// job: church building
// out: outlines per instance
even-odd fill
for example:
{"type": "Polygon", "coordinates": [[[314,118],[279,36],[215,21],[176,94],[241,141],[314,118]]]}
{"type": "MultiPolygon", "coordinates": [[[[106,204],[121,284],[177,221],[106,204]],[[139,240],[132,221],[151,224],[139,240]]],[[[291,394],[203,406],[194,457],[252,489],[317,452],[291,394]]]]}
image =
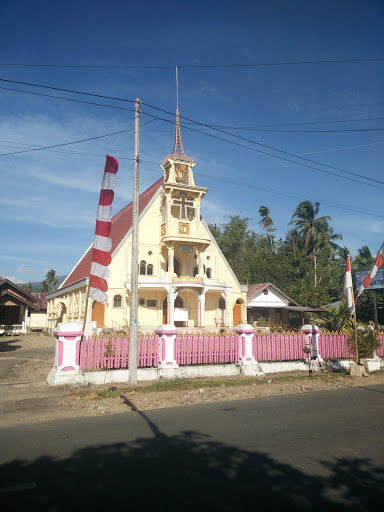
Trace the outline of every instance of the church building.
{"type": "MultiPolygon", "coordinates": [[[[139,254],[138,309],[139,329],[150,330],[161,324],[173,324],[180,328],[203,329],[228,328],[247,321],[246,298],[247,286],[240,284],[200,214],[201,203],[209,189],[195,185],[193,173],[193,158],[185,155],[181,140],[178,107],[177,103],[175,133],[172,151],[162,162],[163,176],[139,196],[139,254]]],[[[95,321],[98,328],[111,328],[116,330],[129,327],[130,309],[132,232],[132,202],[112,218],[111,237],[112,241],[110,275],[108,279],[107,304],[89,301],[87,319],[95,321]]],[[[68,275],[58,290],[48,295],[48,327],[54,327],[60,322],[80,322],[84,320],[87,287],[89,280],[92,252],[91,245],[68,275]]]]}

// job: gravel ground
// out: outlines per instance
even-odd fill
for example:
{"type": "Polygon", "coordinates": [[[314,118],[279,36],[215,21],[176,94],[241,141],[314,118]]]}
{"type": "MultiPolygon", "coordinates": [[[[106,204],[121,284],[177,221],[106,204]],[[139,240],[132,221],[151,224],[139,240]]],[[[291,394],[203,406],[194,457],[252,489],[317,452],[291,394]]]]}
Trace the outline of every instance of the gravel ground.
{"type": "Polygon", "coordinates": [[[310,377],[304,372],[270,375],[263,379],[235,378],[217,379],[217,386],[212,385],[212,379],[209,386],[201,380],[184,382],[182,389],[155,390],[149,391],[142,389],[154,383],[140,383],[133,391],[116,384],[122,391],[115,391],[115,396],[108,396],[101,393],[115,386],[90,386],[86,388],[60,387],[50,388],[46,383],[46,377],[53,366],[54,358],[55,339],[39,333],[16,337],[0,337],[0,426],[9,426],[22,423],[33,423],[58,419],[131,412],[131,411],[173,407],[212,402],[224,402],[228,401],[306,392],[323,391],[354,386],[369,386],[384,383],[384,375],[378,374],[361,377],[338,376],[325,374],[320,378],[310,377]],[[278,380],[284,376],[288,379],[283,381],[278,380]],[[233,387],[233,380],[237,381],[233,387]]]}

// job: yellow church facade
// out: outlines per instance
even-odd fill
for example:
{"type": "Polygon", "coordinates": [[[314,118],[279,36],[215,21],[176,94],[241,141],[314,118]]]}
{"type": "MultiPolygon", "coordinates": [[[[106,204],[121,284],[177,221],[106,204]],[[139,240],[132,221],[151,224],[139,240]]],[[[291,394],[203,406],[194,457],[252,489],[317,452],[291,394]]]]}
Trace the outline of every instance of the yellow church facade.
{"type": "MultiPolygon", "coordinates": [[[[177,108],[175,134],[172,152],[162,161],[163,176],[139,197],[139,250],[138,313],[139,329],[150,330],[162,324],[172,324],[179,328],[202,329],[229,328],[246,321],[246,286],[240,284],[221,251],[200,214],[200,208],[208,189],[195,185],[193,173],[194,162],[192,158],[185,155],[182,146],[177,108]]],[[[96,322],[98,328],[111,328],[116,330],[129,327],[131,282],[132,224],[132,202],[113,217],[111,235],[112,242],[110,271],[106,305],[89,300],[87,319],[96,322]]],[[[86,295],[90,272],[92,245],[72,270],[58,290],[48,295],[48,327],[54,327],[60,322],[83,322],[85,313],[86,295]]]]}

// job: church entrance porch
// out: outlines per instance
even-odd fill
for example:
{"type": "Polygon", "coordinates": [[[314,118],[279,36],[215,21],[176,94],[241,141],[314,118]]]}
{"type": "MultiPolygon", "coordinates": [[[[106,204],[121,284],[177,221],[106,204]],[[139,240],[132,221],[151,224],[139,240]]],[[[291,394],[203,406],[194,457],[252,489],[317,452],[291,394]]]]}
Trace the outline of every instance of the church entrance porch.
{"type": "MultiPolygon", "coordinates": [[[[177,327],[188,327],[188,320],[189,322],[188,313],[188,308],[184,306],[184,302],[178,294],[174,302],[174,313],[173,311],[174,319],[173,324],[177,327]]],[[[163,322],[164,324],[168,323],[168,297],[166,297],[163,302],[163,322]]]]}

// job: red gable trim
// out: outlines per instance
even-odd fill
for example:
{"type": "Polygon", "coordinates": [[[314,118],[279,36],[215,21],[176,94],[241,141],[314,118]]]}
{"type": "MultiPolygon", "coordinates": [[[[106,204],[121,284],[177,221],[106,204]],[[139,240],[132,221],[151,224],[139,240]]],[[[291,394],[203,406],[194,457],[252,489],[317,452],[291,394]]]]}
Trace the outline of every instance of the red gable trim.
{"type": "MultiPolygon", "coordinates": [[[[132,202],[114,216],[111,220],[111,236],[112,242],[111,255],[115,251],[132,226],[132,202]]],[[[91,264],[92,247],[91,245],[76,266],[72,270],[60,287],[60,289],[82,279],[89,277],[91,264]]],[[[164,177],[162,177],[139,196],[139,215],[143,212],[163,183],[164,177]]]]}

